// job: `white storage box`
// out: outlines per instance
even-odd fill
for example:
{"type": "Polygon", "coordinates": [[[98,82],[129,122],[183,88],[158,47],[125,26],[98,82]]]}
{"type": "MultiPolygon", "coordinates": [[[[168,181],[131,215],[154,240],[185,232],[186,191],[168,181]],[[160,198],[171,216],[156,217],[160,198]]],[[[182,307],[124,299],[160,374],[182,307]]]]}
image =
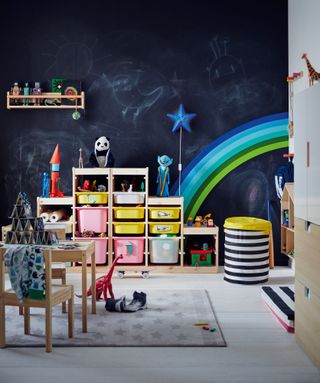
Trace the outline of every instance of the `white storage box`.
{"type": "Polygon", "coordinates": [[[160,238],[149,238],[150,252],[150,262],[152,263],[173,264],[178,262],[179,246],[179,238],[164,238],[158,237],[160,238]]]}
{"type": "Polygon", "coordinates": [[[145,197],[145,193],[140,192],[115,192],[114,195],[114,203],[121,204],[144,204],[145,197]]]}

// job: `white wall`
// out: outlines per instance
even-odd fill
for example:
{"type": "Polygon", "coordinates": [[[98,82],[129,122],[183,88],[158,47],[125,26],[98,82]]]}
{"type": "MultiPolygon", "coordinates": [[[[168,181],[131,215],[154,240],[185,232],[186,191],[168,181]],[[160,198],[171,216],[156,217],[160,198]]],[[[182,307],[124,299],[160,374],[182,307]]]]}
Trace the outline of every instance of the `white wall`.
{"type": "MultiPolygon", "coordinates": [[[[290,76],[294,72],[298,72],[303,71],[303,77],[295,82],[294,83],[294,92],[295,94],[309,87],[308,80],[308,73],[305,61],[301,59],[301,55],[306,52],[310,61],[316,71],[320,72],[320,0],[288,0],[289,55],[289,72],[290,76]]],[[[294,154],[294,137],[293,140],[291,138],[289,145],[289,152],[294,154]]]]}
{"type": "Polygon", "coordinates": [[[320,72],[320,0],[289,0],[288,4],[289,8],[288,14],[289,20],[289,73],[303,71],[305,76],[294,84],[294,89],[295,93],[300,91],[308,87],[308,83],[307,68],[304,60],[301,59],[302,53],[307,53],[310,61],[316,71],[320,72]]]}

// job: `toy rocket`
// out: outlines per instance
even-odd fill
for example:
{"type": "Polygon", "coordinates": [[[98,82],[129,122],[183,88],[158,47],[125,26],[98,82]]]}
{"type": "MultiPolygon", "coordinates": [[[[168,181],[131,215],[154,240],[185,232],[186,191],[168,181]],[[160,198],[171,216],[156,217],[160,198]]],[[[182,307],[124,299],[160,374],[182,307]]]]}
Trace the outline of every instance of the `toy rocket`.
{"type": "Polygon", "coordinates": [[[60,161],[59,144],[57,144],[55,148],[54,152],[50,161],[51,169],[51,182],[50,193],[50,197],[62,197],[64,196],[60,189],[59,180],[60,182],[60,161]]]}

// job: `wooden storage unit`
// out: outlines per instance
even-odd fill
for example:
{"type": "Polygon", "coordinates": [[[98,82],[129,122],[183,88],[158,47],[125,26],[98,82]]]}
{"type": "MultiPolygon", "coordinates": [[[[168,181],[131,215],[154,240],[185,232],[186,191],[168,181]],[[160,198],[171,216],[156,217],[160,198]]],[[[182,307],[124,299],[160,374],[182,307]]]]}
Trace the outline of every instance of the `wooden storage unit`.
{"type": "Polygon", "coordinates": [[[65,239],[65,235],[72,234],[73,230],[73,196],[66,196],[64,197],[53,197],[47,198],[41,197],[37,197],[37,216],[44,212],[57,210],[62,208],[66,209],[67,214],[70,214],[70,219],[66,221],[66,220],[55,222],[57,223],[49,222],[45,223],[45,230],[56,230],[60,239],[65,239]]]}
{"type": "Polygon", "coordinates": [[[183,268],[184,262],[183,222],[183,197],[148,197],[148,228],[149,246],[153,246],[153,249],[150,248],[149,255],[149,262],[152,267],[159,268],[163,267],[174,268],[175,270],[179,270],[179,268],[183,268]],[[156,240],[160,234],[169,235],[165,244],[168,251],[175,251],[175,244],[170,242],[170,235],[173,235],[174,240],[172,241],[178,240],[178,255],[176,262],[171,260],[167,264],[164,257],[162,263],[160,258],[156,263],[151,263],[153,255],[152,252],[157,246],[156,242],[152,243],[152,241],[156,240]]]}
{"type": "Polygon", "coordinates": [[[201,266],[197,267],[189,265],[184,264],[185,269],[189,269],[196,270],[200,272],[211,272],[216,273],[218,272],[219,252],[219,229],[217,226],[211,227],[201,227],[189,226],[185,225],[183,231],[185,237],[189,235],[196,236],[212,236],[214,245],[213,249],[212,260],[212,265],[208,266],[201,266]]]}
{"type": "MultiPolygon", "coordinates": [[[[78,186],[86,179],[92,180],[96,177],[104,177],[107,187],[108,203],[101,206],[108,208],[108,221],[106,225],[106,230],[108,242],[107,262],[110,265],[114,259],[115,254],[125,251],[125,260],[119,262],[115,268],[121,278],[127,270],[136,273],[142,273],[142,277],[148,277],[150,271],[169,272],[189,272],[210,273],[218,271],[218,227],[197,229],[198,234],[213,235],[216,246],[215,251],[215,264],[211,266],[200,267],[190,266],[185,263],[184,242],[184,230],[188,230],[186,235],[195,234],[193,230],[198,228],[185,228],[183,221],[183,197],[158,197],[148,196],[148,168],[73,168],[73,191],[74,223],[73,238],[79,240],[75,235],[78,228],[76,213],[81,207],[77,199],[78,186]],[[173,231],[177,234],[172,234],[168,231],[167,245],[169,252],[171,248],[176,249],[176,241],[178,241],[178,257],[177,262],[171,263],[150,263],[150,239],[158,239],[160,233],[153,228],[158,226],[162,227],[165,234],[168,227],[174,226],[173,231]],[[133,192],[122,192],[122,186],[124,180],[133,185],[133,192]],[[170,235],[175,239],[170,243],[170,235]],[[143,247],[143,259],[140,252],[143,247]]],[[[99,205],[92,203],[90,209],[98,209],[99,205]]],[[[102,238],[89,238],[96,241],[102,238]]]]}
{"type": "Polygon", "coordinates": [[[7,92],[7,109],[76,109],[85,109],[85,93],[82,91],[80,95],[61,95],[60,93],[50,92],[45,92],[40,95],[11,95],[10,92],[7,92]],[[16,99],[23,101],[25,99],[31,99],[29,100],[38,99],[43,100],[48,99],[52,99],[52,100],[56,99],[60,100],[64,99],[68,99],[72,101],[77,100],[77,102],[73,104],[69,105],[63,105],[65,104],[57,105],[34,105],[12,104],[10,101],[16,99]]]}
{"type": "Polygon", "coordinates": [[[286,183],[284,188],[283,195],[281,201],[281,252],[287,256],[292,259],[294,258],[293,252],[294,252],[294,183],[286,183]]]}
{"type": "Polygon", "coordinates": [[[109,230],[110,243],[109,248],[110,253],[108,262],[112,262],[116,254],[122,252],[123,258],[115,268],[121,278],[127,270],[133,270],[142,267],[141,271],[144,277],[148,277],[147,262],[148,247],[147,234],[147,212],[148,180],[148,168],[111,168],[110,185],[111,196],[110,203],[110,209],[109,230]],[[129,186],[132,190],[126,192],[122,190],[123,185],[129,186]]]}
{"type": "Polygon", "coordinates": [[[74,218],[73,233],[73,239],[78,241],[81,240],[94,240],[95,244],[96,260],[96,264],[105,264],[109,262],[110,248],[110,242],[109,238],[110,232],[109,218],[110,214],[111,198],[109,190],[110,178],[110,168],[73,168],[73,214],[74,218]],[[83,191],[79,190],[87,179],[91,185],[96,180],[96,186],[100,185],[104,185],[106,190],[102,192],[97,192],[83,191]],[[99,219],[97,235],[94,237],[84,237],[79,235],[80,228],[82,230],[97,231],[91,229],[97,226],[99,219]],[[89,224],[87,228],[80,224],[80,219],[85,219],[87,212],[88,217],[89,224]],[[93,226],[90,229],[90,221],[93,226]]]}

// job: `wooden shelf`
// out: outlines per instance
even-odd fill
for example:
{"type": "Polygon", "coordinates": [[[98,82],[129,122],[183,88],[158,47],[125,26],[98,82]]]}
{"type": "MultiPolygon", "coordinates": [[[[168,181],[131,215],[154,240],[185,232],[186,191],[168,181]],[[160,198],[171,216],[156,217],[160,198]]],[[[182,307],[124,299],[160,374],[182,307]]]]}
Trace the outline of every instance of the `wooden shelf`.
{"type": "Polygon", "coordinates": [[[43,93],[40,95],[13,95],[7,92],[7,109],[74,109],[72,110],[79,109],[85,109],[85,93],[82,91],[80,95],[63,95],[59,93],[49,92],[43,93]],[[40,100],[51,99],[57,99],[61,101],[63,99],[71,100],[72,101],[77,100],[77,104],[63,105],[64,104],[58,105],[34,105],[12,104],[11,100],[22,100],[27,99],[33,100],[36,99],[40,100]]]}
{"type": "Polygon", "coordinates": [[[42,197],[38,197],[38,203],[41,205],[73,205],[73,197],[71,196],[67,196],[63,197],[47,197],[49,198],[42,197]]]}
{"type": "Polygon", "coordinates": [[[287,256],[292,259],[294,258],[288,254],[294,250],[294,183],[286,183],[284,189],[281,201],[281,253],[287,256]],[[286,214],[286,221],[283,219],[286,214]]]}

